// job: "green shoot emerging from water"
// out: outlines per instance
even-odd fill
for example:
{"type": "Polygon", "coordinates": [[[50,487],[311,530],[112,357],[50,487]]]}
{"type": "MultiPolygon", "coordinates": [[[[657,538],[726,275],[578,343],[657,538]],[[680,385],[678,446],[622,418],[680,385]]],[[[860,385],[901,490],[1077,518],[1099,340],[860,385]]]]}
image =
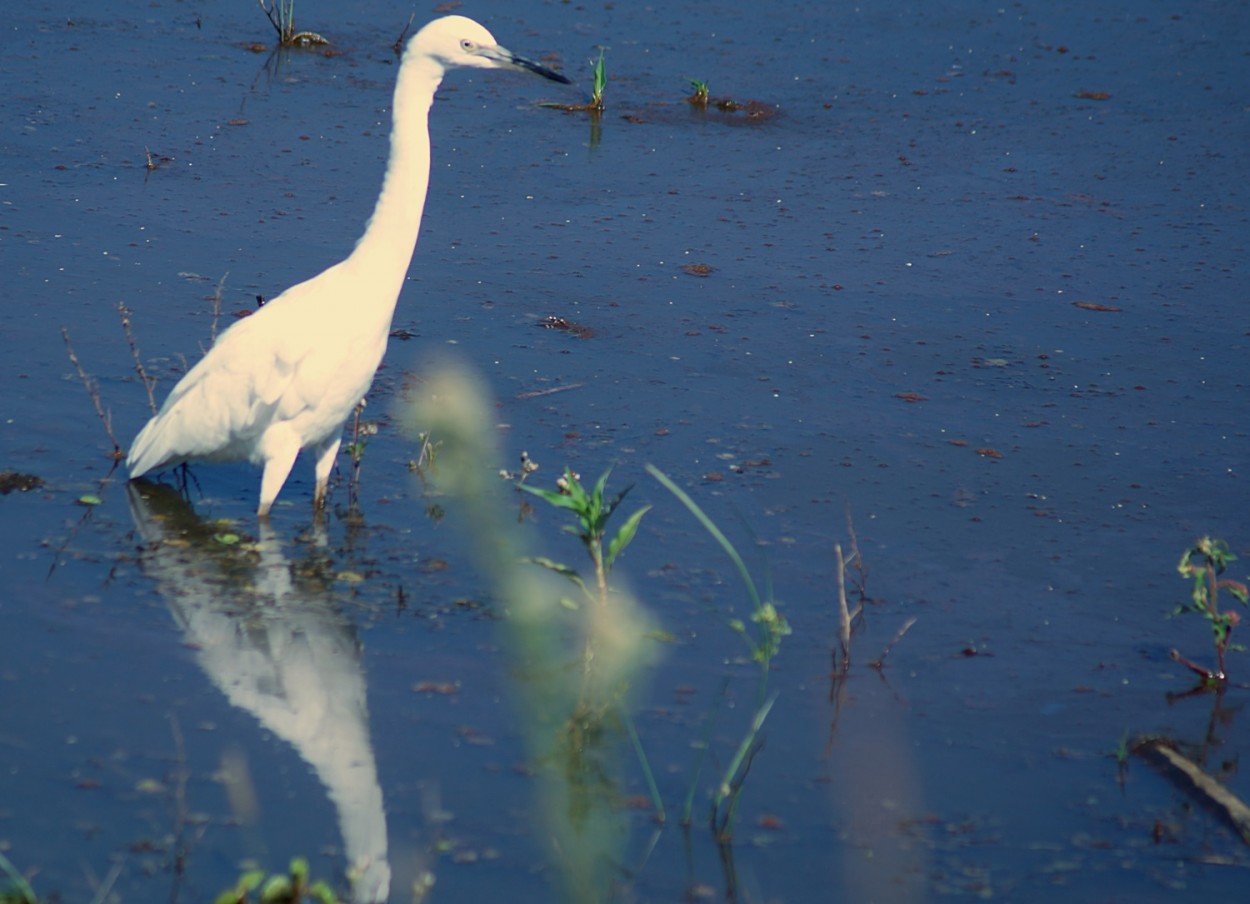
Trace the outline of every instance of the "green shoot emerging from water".
{"type": "Polygon", "coordinates": [[[590,105],[592,109],[601,112],[605,109],[603,96],[607,81],[603,50],[601,48],[598,60],[591,62],[593,79],[592,94],[590,105]]]}
{"type": "MultiPolygon", "coordinates": [[[[782,639],[791,633],[791,627],[772,601],[762,599],[743,559],[731,542],[695,501],[654,465],[647,464],[646,470],[679,500],[715,539],[732,561],[746,588],[753,607],[751,620],[757,627],[753,636],[742,619],[729,619],[729,627],[745,640],[751,651],[752,658],[760,667],[759,695],[760,703],[749,728],[723,775],[714,794],[709,811],[709,825],[718,841],[724,844],[731,839],[734,819],[741,791],[755,757],[763,747],[762,727],[776,700],[776,693],[764,699],[770,662],[779,650],[782,639]]],[[[694,788],[703,760],[701,755],[682,815],[682,824],[689,824],[694,788]]]]}
{"type": "MultiPolygon", "coordinates": [[[[731,559],[746,588],[753,607],[750,620],[758,626],[753,637],[741,619],[729,619],[729,627],[743,637],[751,651],[752,659],[760,665],[766,678],[769,663],[779,650],[782,639],[791,633],[790,626],[771,600],[762,599],[742,557],[726,536],[696,503],[668,477],[652,465],[647,465],[648,472],[679,499],[713,537],[731,559]]],[[[762,679],[760,692],[762,698],[765,683],[762,679]]]]}
{"type": "Polygon", "coordinates": [[[1205,618],[1211,626],[1217,662],[1215,671],[1205,668],[1186,659],[1174,648],[1171,653],[1172,658],[1199,674],[1203,684],[1213,688],[1226,685],[1225,654],[1227,650],[1244,650],[1243,646],[1230,643],[1231,632],[1241,619],[1237,611],[1221,611],[1218,602],[1219,590],[1226,590],[1244,606],[1250,604],[1250,589],[1244,583],[1219,577],[1236,558],[1223,540],[1204,537],[1183,554],[1177,567],[1180,574],[1192,582],[1191,601],[1174,609],[1173,616],[1186,612],[1193,612],[1205,618]]]}
{"type": "Polygon", "coordinates": [[[571,511],[577,517],[577,525],[565,526],[565,530],[578,536],[586,548],[595,569],[595,593],[590,590],[575,568],[535,556],[530,560],[566,577],[582,589],[592,602],[607,604],[608,576],[616,559],[634,538],[641,520],[651,506],[645,506],[630,515],[604,549],[608,520],[632,488],[632,484],[605,502],[604,494],[610,469],[603,474],[589,493],[581,484],[579,476],[566,467],[564,476],[557,481],[557,490],[549,490],[518,483],[519,488],[543,499],[555,507],[571,511]]]}

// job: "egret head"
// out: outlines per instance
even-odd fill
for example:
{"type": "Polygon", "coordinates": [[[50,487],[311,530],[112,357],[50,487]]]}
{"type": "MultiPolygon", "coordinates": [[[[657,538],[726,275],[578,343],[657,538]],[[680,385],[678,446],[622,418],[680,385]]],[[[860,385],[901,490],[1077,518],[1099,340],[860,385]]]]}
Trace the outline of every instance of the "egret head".
{"type": "Polygon", "coordinates": [[[461,16],[446,16],[430,22],[413,37],[409,52],[422,53],[436,60],[446,68],[459,67],[509,69],[527,71],[561,83],[570,83],[569,79],[547,67],[515,54],[500,46],[488,30],[474,20],[461,16]]]}

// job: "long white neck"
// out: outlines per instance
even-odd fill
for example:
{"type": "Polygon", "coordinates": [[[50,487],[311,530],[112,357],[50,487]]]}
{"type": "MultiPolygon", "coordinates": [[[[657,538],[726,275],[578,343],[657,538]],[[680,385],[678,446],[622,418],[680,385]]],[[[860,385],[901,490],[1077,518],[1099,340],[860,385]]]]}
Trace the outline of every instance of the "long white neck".
{"type": "Polygon", "coordinates": [[[393,124],[390,139],[390,155],[380,195],[364,232],[345,264],[360,273],[365,283],[378,293],[378,301],[389,303],[388,322],[407,273],[418,235],[429,183],[430,165],[429,113],[435,93],[444,73],[443,67],[423,54],[414,54],[410,49],[400,67],[393,102],[393,124]]]}

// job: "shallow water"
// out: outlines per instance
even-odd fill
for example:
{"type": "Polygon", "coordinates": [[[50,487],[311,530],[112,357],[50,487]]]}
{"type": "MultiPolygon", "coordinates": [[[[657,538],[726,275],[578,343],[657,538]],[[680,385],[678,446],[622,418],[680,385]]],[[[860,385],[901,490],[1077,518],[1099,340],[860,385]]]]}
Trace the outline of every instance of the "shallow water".
{"type": "MultiPolygon", "coordinates": [[[[609,110],[600,123],[534,105],[581,100],[577,91],[497,73],[450,75],[433,110],[434,170],[421,239],[395,324],[412,337],[393,342],[366,413],[381,424],[365,455],[358,525],[339,484],[324,534],[311,529],[311,468],[299,462],[263,539],[252,515],[259,475],[246,466],[197,467],[190,500],[209,525],[170,545],[126,488],[59,335],[64,325],[125,446],[148,412],[114,305],[127,304],[144,361],[164,392],[208,343],[219,282],[225,318],[338,260],[358,235],[380,183],[395,62],[389,48],[407,15],[382,4],[299,4],[300,23],[331,36],[338,55],[250,53],[242,44],[271,39],[260,12],[112,3],[74,20],[24,9],[6,17],[0,211],[7,402],[0,467],[40,476],[45,486],[0,497],[4,629],[0,850],[46,894],[86,900],[115,863],[118,900],[206,899],[233,883],[248,858],[276,870],[298,853],[340,888],[349,857],[377,848],[378,790],[394,901],[430,870],[434,900],[551,900],[563,860],[549,844],[515,668],[491,583],[475,567],[456,501],[425,491],[407,468],[417,451],[396,413],[430,358],[450,346],[478,368],[494,394],[503,467],[528,450],[549,486],[567,462],[589,480],[611,465],[614,485],[637,484],[626,505],[654,504],[619,571],[671,640],[635,688],[635,720],[670,815],[681,809],[708,713],[717,713],[699,802],[732,754],[756,705],[754,672],[726,621],[750,611],[733,567],[686,511],[642,470],[651,461],[689,490],[770,580],[791,626],[768,682],[779,695],[743,793],[733,847],[718,849],[700,818],[686,839],[673,819],[654,842],[648,811],[620,809],[627,836],[611,870],[621,900],[812,900],[814,888],[859,901],[968,897],[1154,900],[1225,895],[1245,887],[1248,857],[1234,830],[1161,771],[1135,758],[1119,783],[1113,752],[1123,735],[1169,735],[1244,798],[1245,688],[1170,702],[1192,682],[1167,649],[1206,661],[1209,631],[1198,620],[1164,618],[1188,593],[1175,559],[1204,532],[1247,550],[1245,320],[1247,11],[1240,5],[1069,6],[748,4],[568,5],[462,7],[518,53],[551,55],[574,75],[606,44],[609,110]],[[869,572],[867,615],[847,681],[830,687],[836,632],[833,544],[847,545],[848,507],[869,572]],[[259,698],[327,718],[340,745],[338,773],[315,755],[259,698]],[[690,77],[707,80],[713,94],[775,106],[759,120],[696,111],[683,101],[690,77]],[[539,327],[548,316],[586,326],[590,338],[539,327]],[[867,665],[914,616],[879,673],[867,665]]],[[[571,562],[581,552],[543,509],[521,531],[531,548],[571,562]]],[[[612,799],[647,796],[636,761],[621,738],[612,799]]],[[[1232,677],[1245,679],[1246,654],[1230,655],[1232,677]]]]}

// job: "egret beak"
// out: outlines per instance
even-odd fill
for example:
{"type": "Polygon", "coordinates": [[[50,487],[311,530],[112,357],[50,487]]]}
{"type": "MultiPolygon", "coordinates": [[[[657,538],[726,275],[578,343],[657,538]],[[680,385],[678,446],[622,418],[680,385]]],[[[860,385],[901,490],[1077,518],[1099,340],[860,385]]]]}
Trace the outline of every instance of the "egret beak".
{"type": "Polygon", "coordinates": [[[502,47],[482,47],[477,52],[482,56],[494,62],[502,68],[511,68],[530,72],[556,82],[567,84],[571,84],[571,80],[562,74],[531,60],[513,53],[502,47]]]}

